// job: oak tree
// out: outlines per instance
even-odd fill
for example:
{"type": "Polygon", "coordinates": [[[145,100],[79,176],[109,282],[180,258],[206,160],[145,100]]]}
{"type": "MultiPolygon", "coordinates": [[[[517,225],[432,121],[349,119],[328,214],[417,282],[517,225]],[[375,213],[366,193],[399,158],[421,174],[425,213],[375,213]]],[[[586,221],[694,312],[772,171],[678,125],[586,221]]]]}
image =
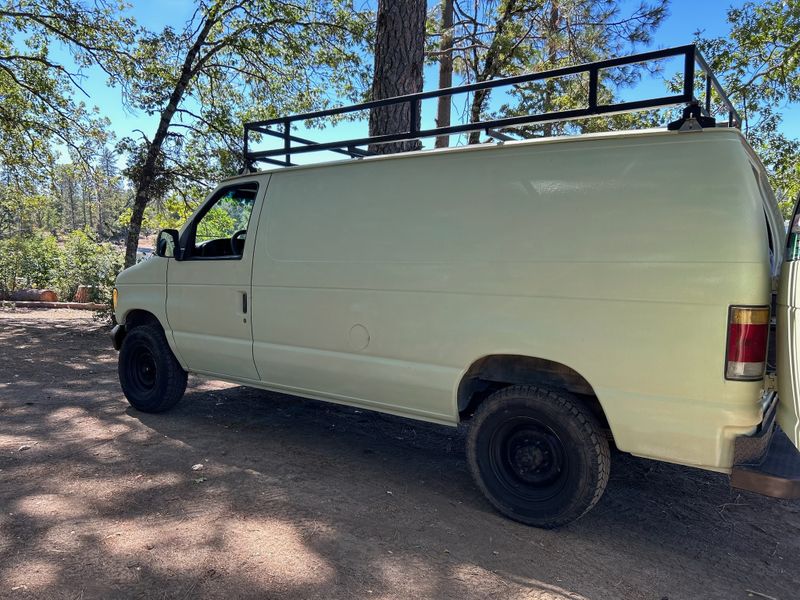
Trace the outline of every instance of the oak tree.
{"type": "Polygon", "coordinates": [[[98,64],[112,81],[120,82],[121,73],[116,69],[116,62],[125,52],[131,37],[132,21],[120,13],[120,4],[100,0],[86,2],[79,0],[2,0],[0,4],[0,164],[6,172],[45,171],[51,169],[55,161],[55,144],[67,150],[72,159],[85,162],[94,156],[95,148],[108,139],[107,130],[108,122],[85,104],[89,97],[82,88],[85,67],[98,64]],[[67,51],[56,58],[55,46],[62,46],[67,51]]]}
{"type": "Polygon", "coordinates": [[[338,98],[357,98],[362,91],[367,75],[362,65],[363,48],[370,22],[368,13],[356,10],[351,0],[210,0],[200,2],[192,17],[180,28],[167,27],[161,32],[143,32],[127,66],[127,86],[123,89],[127,105],[158,117],[154,132],[142,132],[139,140],[126,139],[123,145],[131,157],[128,170],[135,189],[126,245],[125,266],[134,264],[145,209],[152,200],[164,197],[172,189],[189,186],[200,190],[222,173],[234,174],[241,165],[242,121],[253,118],[268,118],[291,112],[321,108],[338,98]]]}

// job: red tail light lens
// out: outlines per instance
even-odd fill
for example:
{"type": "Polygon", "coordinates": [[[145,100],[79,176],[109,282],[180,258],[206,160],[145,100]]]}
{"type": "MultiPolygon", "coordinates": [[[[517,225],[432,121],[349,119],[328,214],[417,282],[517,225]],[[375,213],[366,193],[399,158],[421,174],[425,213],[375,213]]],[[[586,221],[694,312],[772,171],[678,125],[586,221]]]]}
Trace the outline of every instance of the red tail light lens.
{"type": "Polygon", "coordinates": [[[726,360],[726,379],[748,381],[759,380],[763,378],[767,353],[767,343],[769,331],[769,307],[742,307],[732,306],[729,310],[729,318],[726,360]]]}

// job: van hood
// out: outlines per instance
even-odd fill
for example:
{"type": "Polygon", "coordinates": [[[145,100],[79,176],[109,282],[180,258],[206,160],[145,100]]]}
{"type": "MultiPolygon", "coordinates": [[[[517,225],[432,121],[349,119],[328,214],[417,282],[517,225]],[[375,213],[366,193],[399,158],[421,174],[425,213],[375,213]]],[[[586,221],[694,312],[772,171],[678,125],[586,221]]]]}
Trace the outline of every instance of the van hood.
{"type": "Polygon", "coordinates": [[[120,272],[116,279],[116,285],[144,284],[165,283],[166,262],[170,259],[153,255],[120,272]]]}

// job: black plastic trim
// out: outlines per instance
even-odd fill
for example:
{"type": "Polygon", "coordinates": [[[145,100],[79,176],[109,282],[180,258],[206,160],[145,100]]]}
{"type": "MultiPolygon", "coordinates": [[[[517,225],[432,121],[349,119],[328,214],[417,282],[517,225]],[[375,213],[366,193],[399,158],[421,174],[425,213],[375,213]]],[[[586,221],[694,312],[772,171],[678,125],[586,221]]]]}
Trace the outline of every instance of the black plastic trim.
{"type": "Polygon", "coordinates": [[[115,350],[119,351],[122,345],[126,332],[125,326],[121,324],[116,324],[111,330],[109,334],[111,338],[113,346],[115,350]]]}

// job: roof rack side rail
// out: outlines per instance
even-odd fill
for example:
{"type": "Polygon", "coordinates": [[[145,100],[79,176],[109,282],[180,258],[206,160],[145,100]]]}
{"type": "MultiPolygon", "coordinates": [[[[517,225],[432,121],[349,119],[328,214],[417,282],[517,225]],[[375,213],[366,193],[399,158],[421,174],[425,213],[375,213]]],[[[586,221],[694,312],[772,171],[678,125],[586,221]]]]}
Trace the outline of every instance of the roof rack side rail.
{"type": "Polygon", "coordinates": [[[683,118],[669,124],[669,129],[680,129],[689,119],[693,129],[716,125],[712,113],[712,90],[727,111],[727,126],[739,128],[742,123],[739,115],[706,61],[695,45],[684,45],[572,66],[451,87],[258,121],[244,123],[244,171],[252,169],[259,161],[282,166],[293,166],[292,157],[299,154],[329,151],[355,158],[362,158],[372,153],[359,147],[477,131],[487,131],[527,124],[567,121],[595,116],[606,116],[644,110],[685,105],[683,118]],[[588,95],[586,107],[492,119],[447,126],[417,129],[415,118],[410,119],[408,130],[393,134],[377,135],[324,142],[315,142],[292,134],[292,124],[335,116],[344,116],[382,106],[409,104],[409,115],[416,116],[422,100],[544,80],[577,74],[588,74],[588,95]],[[683,56],[683,87],[680,93],[632,101],[604,104],[597,101],[601,71],[611,68],[683,56]],[[277,138],[283,141],[282,147],[266,150],[250,151],[250,136],[255,133],[277,138]],[[704,96],[702,104],[695,96],[696,66],[704,74],[704,96]]]}

